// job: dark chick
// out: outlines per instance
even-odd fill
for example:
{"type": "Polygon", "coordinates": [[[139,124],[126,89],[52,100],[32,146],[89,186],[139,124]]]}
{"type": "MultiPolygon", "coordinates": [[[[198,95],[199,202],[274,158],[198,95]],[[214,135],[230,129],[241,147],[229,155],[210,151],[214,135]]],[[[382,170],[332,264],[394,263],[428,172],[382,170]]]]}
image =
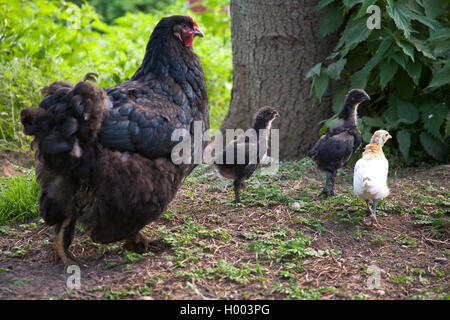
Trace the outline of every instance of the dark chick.
{"type": "Polygon", "coordinates": [[[324,135],[317,141],[307,155],[315,161],[320,169],[326,173],[326,183],[321,194],[327,196],[335,196],[335,178],[338,169],[344,167],[348,162],[355,151],[362,143],[361,134],[357,126],[357,109],[359,104],[366,100],[370,100],[370,98],[364,90],[358,89],[353,89],[348,92],[346,98],[343,109],[338,117],[340,121],[338,125],[328,129],[324,135]]]}
{"type": "Polygon", "coordinates": [[[238,139],[228,143],[223,152],[218,155],[216,159],[221,159],[221,164],[216,160],[216,166],[221,175],[234,181],[235,202],[240,202],[240,190],[245,180],[251,176],[259,165],[261,160],[266,155],[268,147],[268,140],[272,121],[280,115],[274,107],[267,106],[260,108],[256,113],[253,128],[255,131],[254,141],[248,137],[244,139],[238,139]],[[240,152],[243,156],[239,158],[240,152]]]}
{"type": "Polygon", "coordinates": [[[175,165],[171,159],[171,150],[178,141],[171,141],[172,132],[176,129],[184,129],[193,133],[194,121],[200,121],[204,131],[209,128],[208,99],[204,73],[199,59],[192,49],[194,37],[203,35],[194,20],[187,16],[172,16],[163,19],[157,24],[150,37],[142,64],[131,79],[105,90],[86,80],[94,79],[93,74],[88,74],[85,80],[75,85],[57,81],[44,90],[46,95],[37,109],[26,109],[20,114],[25,134],[34,136],[34,143],[36,151],[36,170],[41,189],[39,200],[40,212],[46,223],[55,226],[55,261],[60,259],[66,264],[72,264],[68,249],[72,241],[76,222],[80,222],[85,225],[93,241],[100,243],[107,243],[124,240],[126,249],[144,253],[148,247],[148,242],[140,232],[144,226],[157,218],[168,206],[187,175],[195,168],[194,164],[175,165]]]}

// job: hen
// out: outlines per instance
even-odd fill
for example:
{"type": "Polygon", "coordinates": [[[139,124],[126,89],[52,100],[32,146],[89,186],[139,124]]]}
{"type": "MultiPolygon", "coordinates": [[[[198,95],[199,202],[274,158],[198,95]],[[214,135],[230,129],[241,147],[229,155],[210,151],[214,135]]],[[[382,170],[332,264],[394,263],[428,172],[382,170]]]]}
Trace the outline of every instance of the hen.
{"type": "Polygon", "coordinates": [[[352,89],[347,94],[343,109],[338,117],[340,120],[338,125],[328,129],[324,135],[317,141],[307,155],[315,161],[320,169],[326,173],[326,183],[321,194],[327,196],[335,196],[335,178],[338,169],[344,167],[348,162],[355,151],[360,145],[362,141],[360,132],[357,126],[357,109],[359,104],[366,100],[370,100],[370,98],[364,90],[358,89],[352,89]]]}
{"type": "Polygon", "coordinates": [[[238,140],[231,141],[217,157],[216,166],[221,175],[234,181],[235,201],[236,203],[240,202],[240,189],[244,181],[250,177],[257,168],[260,162],[267,152],[268,146],[268,139],[272,121],[280,115],[274,107],[267,106],[261,108],[256,112],[254,124],[253,128],[255,133],[255,141],[252,141],[245,136],[246,140],[241,142],[238,140]],[[242,152],[241,159],[239,153],[242,152]]]}
{"type": "Polygon", "coordinates": [[[65,82],[55,82],[43,91],[47,94],[37,109],[24,109],[20,115],[25,134],[35,136],[34,143],[36,150],[36,170],[41,189],[39,201],[41,215],[47,224],[55,226],[54,250],[56,263],[60,259],[66,264],[71,264],[74,258],[67,250],[73,239],[75,222],[79,221],[85,225],[93,241],[101,243],[107,243],[124,240],[126,249],[142,252],[148,250],[148,241],[141,235],[140,230],[165,210],[186,177],[194,168],[196,164],[185,164],[175,165],[171,160],[171,149],[179,141],[171,141],[172,132],[176,129],[184,129],[193,134],[194,121],[200,121],[203,132],[209,128],[208,101],[205,79],[201,64],[192,47],[194,36],[204,36],[192,18],[185,16],[172,16],[163,19],[157,24],[150,37],[142,63],[131,79],[106,90],[98,88],[87,79],[74,86],[65,82]]]}
{"type": "Polygon", "coordinates": [[[388,162],[384,155],[382,148],[386,141],[390,138],[392,138],[388,132],[384,130],[378,130],[373,135],[369,144],[366,146],[361,159],[356,162],[354,169],[353,186],[355,195],[365,200],[369,211],[374,221],[377,222],[376,215],[376,209],[378,201],[383,199],[388,196],[389,192],[387,184],[388,166],[388,162]],[[374,202],[373,209],[370,209],[369,200],[373,200],[374,202]]]}

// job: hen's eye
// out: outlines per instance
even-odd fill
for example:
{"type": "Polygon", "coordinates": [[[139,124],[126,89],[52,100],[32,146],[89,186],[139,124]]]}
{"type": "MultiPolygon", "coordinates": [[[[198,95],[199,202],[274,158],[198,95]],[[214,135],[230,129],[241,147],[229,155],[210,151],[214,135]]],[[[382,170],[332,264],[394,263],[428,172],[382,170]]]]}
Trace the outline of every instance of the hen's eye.
{"type": "Polygon", "coordinates": [[[186,23],[183,23],[183,28],[187,28],[187,27],[186,23]]]}

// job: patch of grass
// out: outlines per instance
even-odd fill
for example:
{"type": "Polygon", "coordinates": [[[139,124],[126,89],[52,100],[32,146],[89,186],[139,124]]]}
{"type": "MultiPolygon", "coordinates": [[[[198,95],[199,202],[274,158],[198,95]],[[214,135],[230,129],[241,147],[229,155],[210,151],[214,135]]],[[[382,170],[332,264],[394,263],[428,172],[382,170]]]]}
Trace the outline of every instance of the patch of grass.
{"type": "Polygon", "coordinates": [[[28,170],[26,174],[7,178],[0,178],[0,225],[16,222],[22,223],[27,221],[31,218],[35,218],[39,217],[39,209],[38,198],[40,189],[33,170],[28,170]]]}
{"type": "Polygon", "coordinates": [[[416,209],[410,210],[415,214],[414,218],[413,223],[417,225],[422,225],[431,226],[431,232],[434,237],[438,238],[442,238],[445,236],[450,234],[450,218],[446,214],[444,209],[436,209],[429,213],[424,210],[419,208],[414,208],[416,209]]]}
{"type": "Polygon", "coordinates": [[[382,233],[384,234],[373,234],[371,235],[372,239],[371,240],[371,244],[376,245],[380,245],[384,244],[387,241],[386,236],[387,238],[387,233],[382,233]]]}
{"type": "Polygon", "coordinates": [[[132,291],[122,290],[113,290],[109,287],[108,286],[102,295],[104,299],[115,300],[119,299],[123,297],[131,296],[135,296],[136,294],[136,293],[132,291]]]}
{"type": "Polygon", "coordinates": [[[18,286],[22,286],[26,283],[30,282],[30,280],[28,279],[19,279],[15,277],[13,277],[12,279],[11,277],[11,281],[15,284],[14,285],[18,286]]]}
{"type": "Polygon", "coordinates": [[[392,273],[391,278],[391,279],[394,283],[401,284],[406,283],[410,284],[414,282],[413,276],[409,275],[404,275],[404,276],[396,274],[397,273],[392,273]]]}
{"type": "Polygon", "coordinates": [[[276,290],[281,293],[286,294],[289,299],[302,300],[317,300],[322,299],[323,293],[328,292],[332,292],[336,289],[333,287],[305,288],[299,288],[297,284],[298,278],[294,278],[289,280],[287,284],[279,282],[274,282],[273,285],[276,290]]]}
{"type": "Polygon", "coordinates": [[[23,258],[29,251],[31,247],[31,245],[29,244],[25,244],[27,245],[21,246],[23,247],[16,245],[13,248],[14,251],[13,252],[9,251],[5,251],[5,255],[16,258],[23,258]]]}
{"type": "Polygon", "coordinates": [[[294,237],[288,238],[290,231],[285,228],[275,228],[274,232],[267,237],[259,237],[258,241],[249,244],[249,250],[260,253],[262,259],[273,260],[278,263],[287,261],[292,262],[297,262],[309,256],[321,256],[332,253],[337,253],[337,251],[328,249],[322,250],[318,250],[308,247],[311,243],[311,237],[306,236],[299,232],[295,232],[294,237]]]}
{"type": "Polygon", "coordinates": [[[324,230],[324,229],[322,225],[322,220],[311,217],[310,213],[309,215],[308,213],[306,217],[301,216],[297,216],[293,219],[294,221],[303,225],[311,226],[313,228],[321,235],[324,230]]]}
{"type": "Polygon", "coordinates": [[[410,238],[408,235],[404,234],[400,234],[397,239],[398,239],[398,242],[409,247],[416,247],[417,245],[417,240],[415,239],[410,238]]]}
{"type": "Polygon", "coordinates": [[[215,244],[210,244],[204,241],[206,239],[215,239],[225,243],[229,241],[232,238],[224,228],[208,229],[201,225],[196,224],[190,216],[183,215],[183,224],[176,226],[171,230],[168,230],[165,226],[159,227],[159,235],[163,241],[171,246],[175,254],[174,262],[180,267],[184,267],[186,262],[196,262],[205,255],[207,251],[211,251],[217,247],[215,244]]]}
{"type": "Polygon", "coordinates": [[[211,275],[217,278],[226,278],[238,283],[242,284],[246,284],[257,279],[260,279],[267,270],[266,268],[255,267],[248,263],[244,263],[237,266],[235,266],[223,260],[219,260],[216,267],[214,268],[209,267],[205,270],[207,275],[211,275]]]}

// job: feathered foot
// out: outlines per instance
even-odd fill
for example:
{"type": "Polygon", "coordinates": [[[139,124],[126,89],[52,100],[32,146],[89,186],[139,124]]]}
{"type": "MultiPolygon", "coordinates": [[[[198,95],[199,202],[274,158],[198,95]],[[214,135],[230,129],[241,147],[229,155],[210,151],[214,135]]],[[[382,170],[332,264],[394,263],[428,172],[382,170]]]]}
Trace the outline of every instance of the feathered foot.
{"type": "Polygon", "coordinates": [[[78,265],[74,256],[67,250],[72,242],[74,233],[75,221],[71,217],[67,217],[60,225],[55,226],[54,252],[54,261],[56,265],[61,259],[62,263],[67,266],[72,265],[78,265]]]}
{"type": "Polygon", "coordinates": [[[141,254],[148,252],[149,248],[149,240],[139,232],[136,235],[125,240],[124,245],[123,244],[124,249],[135,252],[141,254]]]}

